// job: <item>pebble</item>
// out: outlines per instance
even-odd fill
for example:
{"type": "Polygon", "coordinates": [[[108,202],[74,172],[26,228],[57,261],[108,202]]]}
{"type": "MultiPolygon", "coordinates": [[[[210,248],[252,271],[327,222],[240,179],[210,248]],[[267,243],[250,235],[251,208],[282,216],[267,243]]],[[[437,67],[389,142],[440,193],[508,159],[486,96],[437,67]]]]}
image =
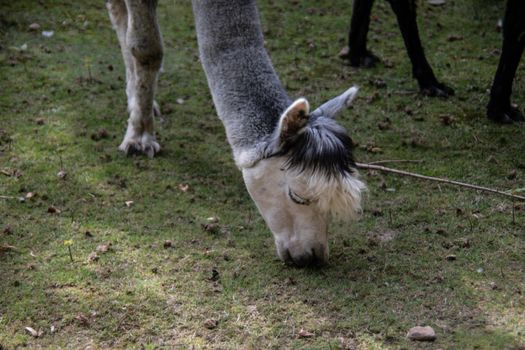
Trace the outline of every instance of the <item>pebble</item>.
{"type": "Polygon", "coordinates": [[[37,23],[33,23],[29,25],[29,30],[34,31],[36,31],[40,29],[40,25],[37,23]]]}
{"type": "Polygon", "coordinates": [[[411,340],[418,341],[433,341],[437,338],[435,332],[432,327],[428,326],[423,327],[419,326],[417,326],[412,328],[408,331],[407,338],[411,340]]]}

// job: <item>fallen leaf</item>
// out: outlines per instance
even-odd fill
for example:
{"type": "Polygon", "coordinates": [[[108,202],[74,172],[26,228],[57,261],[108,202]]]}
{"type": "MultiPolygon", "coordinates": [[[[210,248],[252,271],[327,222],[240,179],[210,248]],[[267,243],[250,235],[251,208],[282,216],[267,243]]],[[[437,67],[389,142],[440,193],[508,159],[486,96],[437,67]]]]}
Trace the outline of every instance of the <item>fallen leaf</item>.
{"type": "Polygon", "coordinates": [[[75,315],[75,320],[77,320],[81,325],[85,326],[89,325],[89,319],[83,314],[81,313],[76,316],[75,315]]]}
{"type": "Polygon", "coordinates": [[[94,262],[99,260],[99,257],[97,253],[95,252],[93,252],[89,254],[88,258],[88,262],[94,262]]]}
{"type": "Polygon", "coordinates": [[[187,184],[179,184],[178,187],[179,190],[183,192],[187,192],[189,188],[189,185],[187,184]]]}
{"type": "Polygon", "coordinates": [[[110,249],[111,243],[107,243],[109,244],[102,244],[97,246],[96,251],[101,253],[105,253],[109,251],[110,249]]]}
{"type": "Polygon", "coordinates": [[[513,169],[515,170],[513,170],[507,174],[506,178],[509,180],[511,180],[516,179],[516,178],[518,174],[517,170],[513,169]]]}
{"type": "Polygon", "coordinates": [[[218,321],[213,319],[206,319],[204,322],[204,327],[208,329],[213,329],[217,327],[218,325],[218,321]]]}
{"type": "Polygon", "coordinates": [[[220,279],[220,275],[218,271],[216,269],[212,269],[212,274],[210,278],[209,279],[209,280],[214,281],[218,281],[220,279]]]}
{"type": "Polygon", "coordinates": [[[48,207],[47,212],[53,214],[60,214],[61,212],[60,210],[52,205],[48,207]]]}
{"type": "Polygon", "coordinates": [[[301,328],[299,332],[298,333],[298,337],[301,338],[309,338],[315,336],[315,334],[311,332],[305,330],[301,328]]]}
{"type": "Polygon", "coordinates": [[[452,35],[448,36],[447,40],[450,42],[459,41],[463,40],[463,36],[457,35],[452,35]]]}
{"type": "Polygon", "coordinates": [[[127,207],[131,207],[134,203],[134,201],[125,201],[126,208],[127,207]]]}
{"type": "Polygon", "coordinates": [[[109,138],[109,134],[107,130],[103,128],[101,128],[95,132],[90,135],[91,139],[95,141],[100,141],[98,140],[109,138]]]}
{"type": "Polygon", "coordinates": [[[43,331],[39,331],[37,332],[34,328],[30,327],[25,327],[25,329],[29,334],[30,332],[31,336],[36,337],[34,338],[40,337],[43,333],[43,331]]]}
{"type": "Polygon", "coordinates": [[[36,196],[36,193],[32,192],[28,192],[25,196],[26,199],[30,199],[36,196]]]}
{"type": "Polygon", "coordinates": [[[440,115],[439,117],[442,124],[446,126],[448,126],[453,125],[456,121],[456,120],[453,116],[449,115],[440,115]]]}
{"type": "Polygon", "coordinates": [[[220,229],[219,225],[215,223],[210,223],[208,224],[203,224],[202,227],[204,231],[214,234],[218,233],[220,229]]]}

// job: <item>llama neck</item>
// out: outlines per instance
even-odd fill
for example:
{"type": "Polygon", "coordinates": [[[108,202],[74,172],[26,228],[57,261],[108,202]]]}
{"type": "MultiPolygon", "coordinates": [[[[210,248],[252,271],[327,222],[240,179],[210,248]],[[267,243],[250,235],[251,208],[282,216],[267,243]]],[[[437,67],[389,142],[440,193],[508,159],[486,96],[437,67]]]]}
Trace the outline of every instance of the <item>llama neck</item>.
{"type": "Polygon", "coordinates": [[[225,127],[229,142],[235,154],[241,151],[255,147],[265,142],[275,130],[281,113],[286,109],[290,102],[273,68],[269,57],[264,47],[259,15],[254,0],[193,0],[193,4],[200,55],[217,112],[225,127]]]}

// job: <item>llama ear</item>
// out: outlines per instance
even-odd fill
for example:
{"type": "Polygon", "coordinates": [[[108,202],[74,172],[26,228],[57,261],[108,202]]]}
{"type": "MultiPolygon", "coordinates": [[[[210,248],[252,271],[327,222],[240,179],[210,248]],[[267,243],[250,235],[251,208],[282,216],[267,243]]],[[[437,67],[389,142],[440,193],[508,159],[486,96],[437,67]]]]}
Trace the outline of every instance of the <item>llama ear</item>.
{"type": "Polygon", "coordinates": [[[315,110],[311,115],[317,117],[322,116],[330,118],[335,118],[338,113],[342,110],[349,107],[352,101],[357,94],[358,90],[357,86],[353,86],[342,94],[326,102],[315,110]]]}
{"type": "Polygon", "coordinates": [[[309,118],[309,105],[308,101],[304,98],[299,98],[291,104],[281,116],[280,119],[278,129],[279,138],[279,142],[281,145],[293,139],[305,127],[308,122],[309,118]]]}

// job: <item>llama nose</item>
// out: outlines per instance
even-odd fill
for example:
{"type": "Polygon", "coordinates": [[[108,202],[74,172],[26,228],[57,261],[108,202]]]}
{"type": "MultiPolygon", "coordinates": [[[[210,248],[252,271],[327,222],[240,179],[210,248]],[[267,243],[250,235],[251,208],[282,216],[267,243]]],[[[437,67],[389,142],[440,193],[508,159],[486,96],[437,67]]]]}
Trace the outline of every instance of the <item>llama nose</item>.
{"type": "Polygon", "coordinates": [[[327,264],[328,259],[327,255],[323,253],[326,250],[321,246],[316,249],[313,248],[300,254],[292,255],[288,249],[284,255],[284,259],[285,263],[299,267],[321,267],[327,264]]]}

